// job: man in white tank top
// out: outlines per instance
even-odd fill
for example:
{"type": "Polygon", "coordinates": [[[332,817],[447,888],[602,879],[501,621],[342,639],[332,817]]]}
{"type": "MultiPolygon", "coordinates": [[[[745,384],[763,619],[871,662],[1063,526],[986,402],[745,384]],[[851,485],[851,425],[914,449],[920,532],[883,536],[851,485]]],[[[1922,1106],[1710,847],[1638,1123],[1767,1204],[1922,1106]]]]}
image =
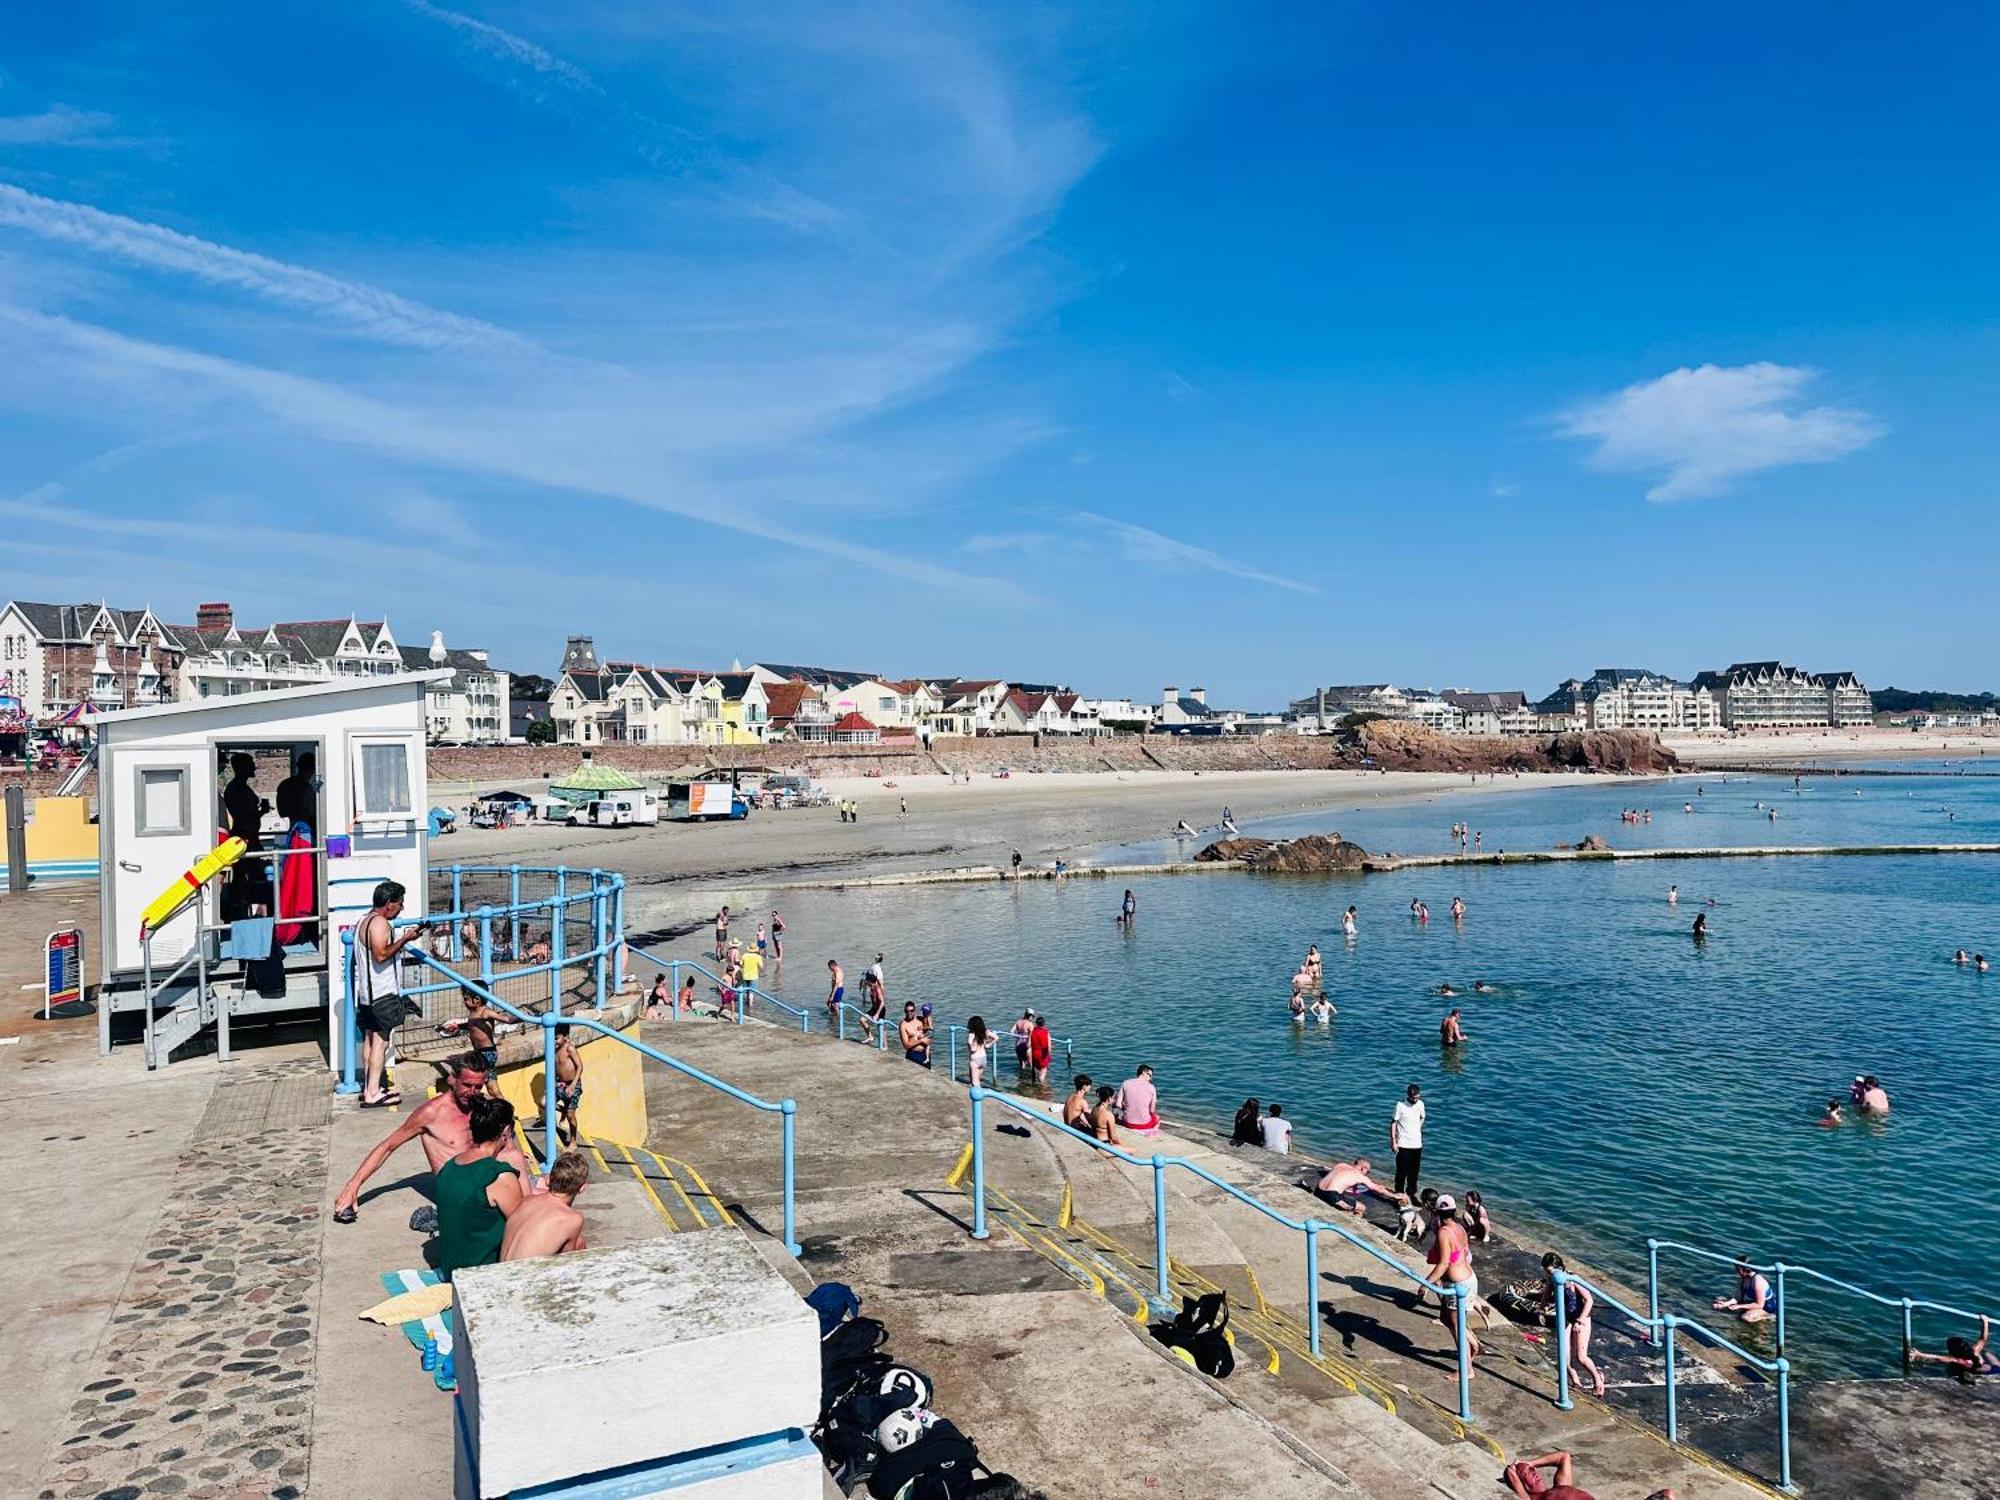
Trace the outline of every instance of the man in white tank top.
{"type": "Polygon", "coordinates": [[[405,907],[405,889],[399,882],[383,881],[374,889],[372,909],[362,918],[354,933],[354,998],[361,1037],[364,1078],[361,1105],[365,1108],[386,1107],[400,1102],[400,1096],[385,1089],[384,1074],[389,1041],[412,1006],[400,993],[400,957],[402,950],[424,933],[425,926],[410,927],[398,936],[392,926],[405,907]]]}

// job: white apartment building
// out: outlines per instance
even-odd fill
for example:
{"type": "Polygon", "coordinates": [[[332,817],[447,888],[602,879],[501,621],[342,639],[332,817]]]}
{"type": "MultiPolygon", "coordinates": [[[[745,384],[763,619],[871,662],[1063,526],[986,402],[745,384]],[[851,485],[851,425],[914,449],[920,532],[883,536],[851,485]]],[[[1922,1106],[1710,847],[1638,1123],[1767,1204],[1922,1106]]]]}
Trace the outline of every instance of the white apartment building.
{"type": "Polygon", "coordinates": [[[1733,664],[1723,672],[1699,674],[1694,686],[1708,688],[1720,700],[1723,724],[1730,729],[1860,727],[1872,723],[1873,709],[1867,690],[1851,672],[1812,674],[1776,660],[1733,664]]]}
{"type": "Polygon", "coordinates": [[[1586,710],[1588,727],[1596,729],[1632,729],[1661,733],[1715,733],[1723,727],[1721,699],[1707,683],[1686,683],[1649,670],[1601,668],[1580,685],[1580,698],[1586,710]]]}

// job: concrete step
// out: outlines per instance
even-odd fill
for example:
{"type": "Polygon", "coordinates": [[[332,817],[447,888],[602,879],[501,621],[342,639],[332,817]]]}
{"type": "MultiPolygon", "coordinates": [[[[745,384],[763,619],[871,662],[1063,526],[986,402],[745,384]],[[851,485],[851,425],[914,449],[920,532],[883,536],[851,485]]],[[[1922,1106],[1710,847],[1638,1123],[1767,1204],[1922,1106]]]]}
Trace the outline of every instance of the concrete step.
{"type": "MultiPolygon", "coordinates": [[[[734,1219],[697,1169],[687,1163],[646,1148],[585,1135],[578,1142],[596,1174],[637,1181],[666,1233],[685,1233],[708,1229],[733,1227],[734,1219]]],[[[545,1169],[544,1132],[534,1123],[516,1123],[516,1137],[524,1154],[545,1169]]]]}

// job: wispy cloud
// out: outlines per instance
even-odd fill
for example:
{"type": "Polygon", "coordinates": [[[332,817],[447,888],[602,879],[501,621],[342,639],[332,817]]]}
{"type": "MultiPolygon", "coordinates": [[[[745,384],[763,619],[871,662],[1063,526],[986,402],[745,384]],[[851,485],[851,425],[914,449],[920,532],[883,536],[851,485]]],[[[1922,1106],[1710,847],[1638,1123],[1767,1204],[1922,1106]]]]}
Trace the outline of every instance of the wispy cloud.
{"type": "Polygon", "coordinates": [[[1803,405],[1804,392],[1818,376],[1812,369],[1762,362],[1733,368],[1710,364],[1678,370],[1570,408],[1556,417],[1557,434],[1595,443],[1587,462],[1610,472],[1664,472],[1664,478],[1646,493],[1649,501],[1671,502],[1726,493],[1748,476],[1784,466],[1833,461],[1864,448],[1882,435],[1883,427],[1867,413],[1846,407],[1803,405]]]}
{"type": "Polygon", "coordinates": [[[420,0],[409,0],[410,7],[420,14],[448,25],[462,34],[471,46],[487,55],[552,78],[574,89],[601,95],[602,91],[588,73],[527,39],[482,20],[420,0]]]}
{"type": "Polygon", "coordinates": [[[181,274],[212,285],[234,289],[325,319],[382,342],[429,350],[528,348],[526,341],[505,329],[426,306],[386,291],[73,202],[57,201],[0,181],[0,225],[156,270],[181,274]]]}
{"type": "Polygon", "coordinates": [[[36,114],[0,115],[0,145],[70,146],[104,148],[134,144],[132,138],[116,134],[117,117],[106,113],[78,109],[65,104],[56,104],[36,114]]]}
{"type": "Polygon", "coordinates": [[[1071,517],[1074,523],[1103,533],[1117,540],[1129,561],[1173,569],[1191,569],[1211,571],[1299,593],[1317,594],[1318,588],[1299,579],[1276,574],[1234,561],[1213,551],[1165,536],[1157,531],[1083,510],[1071,517]]]}
{"type": "Polygon", "coordinates": [[[1053,533],[1042,531],[1019,531],[1021,532],[975,534],[966,538],[962,544],[964,551],[985,554],[1014,551],[1031,552],[1042,550],[1057,539],[1053,533]]]}

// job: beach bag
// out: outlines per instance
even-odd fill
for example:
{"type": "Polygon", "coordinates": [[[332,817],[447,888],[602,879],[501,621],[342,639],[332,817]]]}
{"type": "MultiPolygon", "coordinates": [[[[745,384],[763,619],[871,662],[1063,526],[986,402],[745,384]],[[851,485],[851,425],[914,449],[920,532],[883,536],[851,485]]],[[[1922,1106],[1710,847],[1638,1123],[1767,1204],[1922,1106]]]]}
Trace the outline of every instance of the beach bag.
{"type": "Polygon", "coordinates": [[[977,1447],[950,1420],[937,1417],[920,1441],[898,1452],[881,1456],[868,1478],[868,1493],[872,1500],[972,1500],[982,1483],[977,1447]]]}
{"type": "Polygon", "coordinates": [[[1198,1297],[1184,1296],[1181,1310],[1170,1325],[1154,1325],[1154,1337],[1169,1348],[1185,1350],[1198,1370],[1217,1379],[1226,1378],[1234,1369],[1233,1347],[1226,1333],[1229,1319],[1226,1292],[1217,1292],[1198,1297]]]}

